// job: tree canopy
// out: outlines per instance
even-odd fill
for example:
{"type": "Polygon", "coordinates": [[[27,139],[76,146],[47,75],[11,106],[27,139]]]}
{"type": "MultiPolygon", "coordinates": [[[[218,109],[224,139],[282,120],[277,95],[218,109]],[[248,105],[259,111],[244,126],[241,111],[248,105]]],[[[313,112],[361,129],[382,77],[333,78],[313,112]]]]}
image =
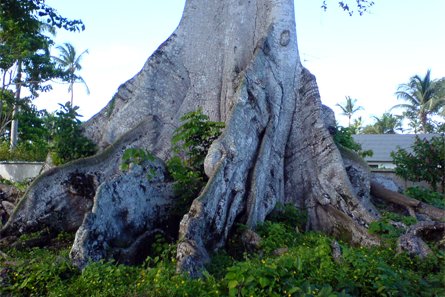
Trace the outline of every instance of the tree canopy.
{"type": "Polygon", "coordinates": [[[77,71],[80,71],[82,68],[81,62],[84,55],[88,54],[88,50],[84,50],[82,53],[78,54],[75,49],[73,45],[69,43],[64,43],[63,46],[56,46],[59,51],[59,57],[52,57],[59,65],[63,70],[65,74],[67,81],[69,85],[68,91],[71,95],[70,103],[73,107],[74,93],[74,83],[82,83],[85,87],[88,94],[89,94],[89,89],[84,79],[79,75],[77,75],[77,71]]]}
{"type": "Polygon", "coordinates": [[[375,116],[371,117],[375,120],[375,123],[367,126],[363,128],[362,133],[365,134],[396,134],[396,131],[402,131],[402,117],[400,116],[393,115],[389,112],[385,112],[384,114],[379,117],[375,116]]]}
{"type": "Polygon", "coordinates": [[[1,84],[0,101],[0,110],[2,129],[11,121],[11,148],[15,147],[17,140],[17,130],[18,124],[17,120],[20,102],[24,98],[23,87],[31,93],[31,98],[37,97],[39,92],[51,90],[51,85],[46,83],[52,78],[62,77],[66,74],[59,69],[50,55],[50,49],[54,44],[53,38],[54,28],[62,28],[69,31],[79,31],[84,30],[84,24],[79,20],[70,20],[61,16],[56,10],[49,6],[42,0],[27,0],[23,1],[13,0],[5,0],[0,3],[0,80],[1,84]]]}
{"type": "Polygon", "coordinates": [[[348,117],[348,125],[350,128],[351,124],[351,121],[353,114],[361,110],[363,110],[363,107],[361,106],[356,106],[357,100],[358,99],[354,99],[349,96],[346,96],[346,100],[344,104],[343,105],[339,104],[336,104],[336,106],[340,108],[342,111],[342,115],[344,115],[348,117]]]}
{"type": "Polygon", "coordinates": [[[398,98],[406,102],[406,103],[396,105],[392,108],[400,108],[405,110],[405,116],[410,120],[410,124],[414,129],[416,133],[419,130],[424,133],[431,132],[433,128],[430,121],[430,117],[435,114],[438,114],[445,105],[445,94],[444,79],[431,79],[431,70],[428,70],[423,78],[417,74],[410,78],[409,82],[400,85],[396,94],[398,98]]]}

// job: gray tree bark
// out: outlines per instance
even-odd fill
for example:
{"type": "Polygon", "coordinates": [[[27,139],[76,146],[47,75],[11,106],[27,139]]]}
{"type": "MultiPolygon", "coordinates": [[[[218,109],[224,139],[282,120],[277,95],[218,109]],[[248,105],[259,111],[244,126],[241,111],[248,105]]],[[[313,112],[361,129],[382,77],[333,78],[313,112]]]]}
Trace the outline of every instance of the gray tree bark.
{"type": "MultiPolygon", "coordinates": [[[[261,223],[277,203],[290,203],[308,211],[308,228],[323,231],[354,243],[367,245],[378,244],[378,239],[368,234],[365,227],[376,217],[363,200],[358,199],[340,154],[324,122],[321,102],[314,76],[301,65],[298,50],[294,14],[293,0],[188,0],[179,27],[169,38],[147,61],[140,73],[121,86],[109,104],[85,125],[87,135],[104,150],[119,139],[119,149],[105,150],[102,154],[116,152],[116,156],[105,160],[118,162],[124,148],[140,144],[162,159],[168,158],[171,149],[170,138],[183,114],[201,107],[211,120],[224,121],[227,127],[221,137],[212,144],[205,163],[205,170],[210,179],[200,196],[194,200],[190,210],[183,218],[179,227],[180,239],[177,252],[179,270],[198,276],[211,251],[223,247],[230,232],[238,221],[252,228],[261,223]],[[145,134],[133,134],[136,128],[147,122],[145,134]]],[[[50,174],[62,181],[81,166],[96,174],[94,189],[119,175],[115,165],[96,171],[89,160],[84,160],[82,165],[74,163],[50,174]]],[[[26,222],[26,216],[16,211],[16,219],[12,218],[8,224],[10,230],[17,229],[26,222]],[[19,218],[22,225],[13,223],[19,218]]],[[[25,200],[49,200],[35,193],[43,189],[35,184],[25,200]]],[[[69,200],[66,187],[58,186],[57,199],[69,200]]],[[[29,209],[24,201],[21,209],[29,209]]]]}

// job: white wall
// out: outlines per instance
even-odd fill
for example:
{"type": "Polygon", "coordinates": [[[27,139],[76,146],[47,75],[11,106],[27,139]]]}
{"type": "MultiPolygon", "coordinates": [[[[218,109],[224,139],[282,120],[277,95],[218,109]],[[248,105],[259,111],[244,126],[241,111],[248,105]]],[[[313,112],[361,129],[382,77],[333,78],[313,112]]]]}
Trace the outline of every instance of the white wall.
{"type": "Polygon", "coordinates": [[[2,178],[15,182],[19,182],[27,179],[36,177],[40,173],[44,163],[42,162],[14,162],[8,161],[10,162],[0,162],[0,174],[2,178]]]}

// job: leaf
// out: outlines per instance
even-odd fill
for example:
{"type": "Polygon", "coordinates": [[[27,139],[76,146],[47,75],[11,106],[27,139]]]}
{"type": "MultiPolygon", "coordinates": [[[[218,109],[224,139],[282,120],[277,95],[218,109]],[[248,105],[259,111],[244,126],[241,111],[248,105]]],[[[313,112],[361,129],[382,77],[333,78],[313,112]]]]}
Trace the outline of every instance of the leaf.
{"type": "Polygon", "coordinates": [[[232,280],[228,282],[228,287],[229,289],[233,289],[237,287],[238,285],[239,284],[237,280],[232,280]]]}
{"type": "Polygon", "coordinates": [[[246,280],[244,282],[245,285],[252,283],[255,279],[254,277],[250,275],[251,276],[248,276],[246,280]]]}
{"type": "Polygon", "coordinates": [[[260,277],[259,279],[259,283],[262,288],[263,288],[269,285],[270,283],[269,279],[268,278],[260,277]]]}
{"type": "Polygon", "coordinates": [[[230,272],[226,274],[225,279],[228,280],[233,280],[237,278],[238,274],[234,272],[230,272]]]}

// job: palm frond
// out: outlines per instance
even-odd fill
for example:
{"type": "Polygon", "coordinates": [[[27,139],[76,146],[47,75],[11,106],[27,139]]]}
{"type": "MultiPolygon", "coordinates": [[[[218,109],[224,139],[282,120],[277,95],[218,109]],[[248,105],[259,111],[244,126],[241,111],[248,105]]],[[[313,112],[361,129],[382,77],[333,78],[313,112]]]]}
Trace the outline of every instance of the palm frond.
{"type": "Polygon", "coordinates": [[[89,88],[85,81],[82,77],[79,77],[79,81],[85,86],[87,94],[88,94],[89,96],[90,92],[89,88]]]}

